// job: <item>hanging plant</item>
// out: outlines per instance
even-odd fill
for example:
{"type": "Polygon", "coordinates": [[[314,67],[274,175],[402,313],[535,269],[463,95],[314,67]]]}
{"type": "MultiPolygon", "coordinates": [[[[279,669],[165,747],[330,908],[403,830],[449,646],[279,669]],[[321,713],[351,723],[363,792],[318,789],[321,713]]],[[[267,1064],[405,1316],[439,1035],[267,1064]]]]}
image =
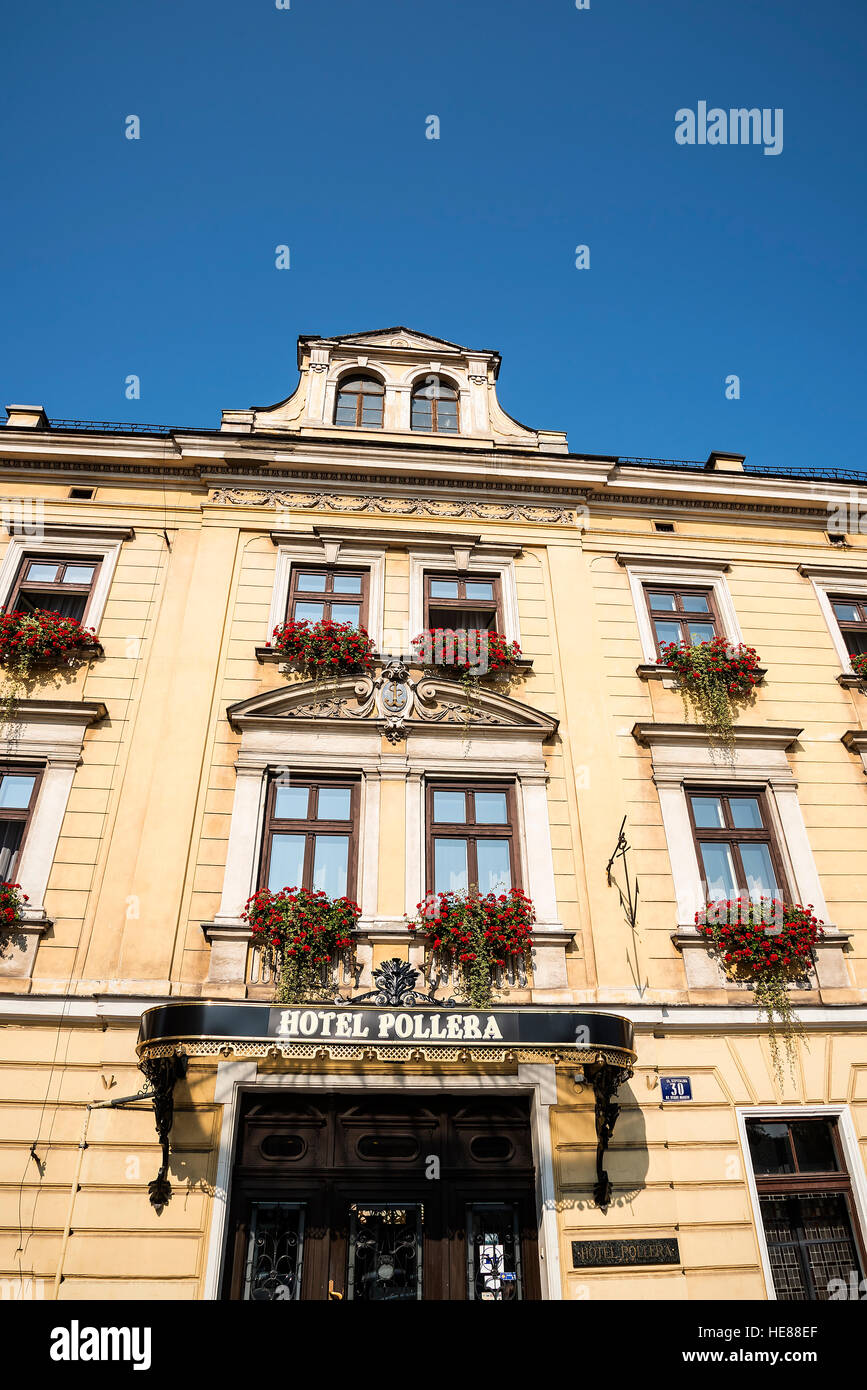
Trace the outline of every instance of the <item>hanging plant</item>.
{"type": "Polygon", "coordinates": [[[867,653],[859,653],[850,656],[850,663],[852,671],[863,680],[867,680],[867,653]]]}
{"type": "Polygon", "coordinates": [[[503,634],[483,629],[427,629],[411,640],[417,659],[430,671],[438,670],[453,674],[462,684],[465,697],[465,713],[464,726],[466,731],[472,715],[472,700],[479,690],[483,679],[510,673],[523,654],[517,641],[509,641],[503,634]]]}
{"type": "Polygon", "coordinates": [[[0,721],[8,723],[14,714],[15,705],[26,691],[27,684],[38,670],[57,671],[65,667],[70,668],[101,654],[102,650],[93,630],[85,628],[75,619],[63,616],[51,610],[36,609],[31,612],[0,612],[0,666],[6,675],[0,699],[0,721]]]}
{"type": "Polygon", "coordinates": [[[732,761],[734,748],[733,725],[735,708],[749,699],[761,676],[756,649],[740,644],[732,646],[721,636],[712,641],[695,644],[683,643],[661,643],[660,663],[673,672],[685,703],[687,717],[691,706],[698,720],[706,725],[710,742],[720,744],[732,761]]]}
{"type": "Polygon", "coordinates": [[[494,970],[517,960],[528,963],[535,912],[531,900],[518,889],[511,889],[509,893],[480,895],[477,891],[432,893],[421,903],[417,904],[418,917],[408,923],[409,930],[425,937],[428,955],[458,969],[466,996],[475,1008],[484,1009],[490,1007],[494,985],[494,970]]]}
{"type": "Polygon", "coordinates": [[[0,884],[0,931],[5,932],[12,931],[23,918],[23,905],[29,901],[28,895],[21,893],[20,884],[3,881],[0,884]]]}
{"type": "Polygon", "coordinates": [[[730,978],[743,980],[751,985],[758,1007],[766,1015],[775,1072],[782,1086],[782,1061],[779,1044],[781,1036],[790,1074],[794,1075],[795,1038],[801,1031],[792,1010],[788,992],[788,984],[805,976],[811,963],[813,950],[823,934],[823,925],[813,914],[812,905],[787,904],[777,899],[764,898],[759,901],[744,899],[710,902],[695,918],[697,929],[708,941],[730,978]]]}
{"type": "Polygon", "coordinates": [[[272,647],[308,679],[312,679],[317,685],[330,677],[370,670],[373,664],[373,643],[366,630],[347,623],[337,623],[325,619],[315,623],[306,620],[285,622],[274,629],[272,647]]]}
{"type": "Polygon", "coordinates": [[[322,891],[284,888],[278,894],[264,888],[251,896],[245,906],[243,917],[250,924],[253,943],[271,967],[277,980],[277,998],[280,1002],[297,1003],[319,998],[327,999],[333,997],[336,985],[334,974],[338,961],[353,948],[353,933],[360,915],[360,907],[347,896],[333,899],[322,891]]]}

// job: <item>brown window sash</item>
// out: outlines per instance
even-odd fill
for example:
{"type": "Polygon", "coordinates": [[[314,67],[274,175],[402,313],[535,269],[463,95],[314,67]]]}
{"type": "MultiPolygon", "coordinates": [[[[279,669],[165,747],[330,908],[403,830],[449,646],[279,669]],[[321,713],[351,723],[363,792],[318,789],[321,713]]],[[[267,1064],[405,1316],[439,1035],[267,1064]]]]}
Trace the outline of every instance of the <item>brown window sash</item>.
{"type": "MultiPolygon", "coordinates": [[[[360,428],[382,428],[384,415],[384,389],[381,385],[378,391],[367,392],[343,390],[338,382],[335,400],[335,423],[340,427],[347,427],[347,422],[337,420],[337,408],[344,409],[354,397],[355,417],[354,426],[360,428]],[[379,406],[378,419],[372,422],[363,420],[363,404],[365,400],[370,401],[376,400],[379,406]]],[[[377,384],[374,378],[368,378],[372,383],[377,384]]]]}
{"type": "Polygon", "coordinates": [[[508,841],[512,888],[522,888],[521,868],[517,849],[515,793],[514,783],[430,781],[426,788],[426,892],[434,892],[434,841],[438,839],[457,839],[467,841],[467,868],[468,884],[478,884],[477,843],[484,840],[503,840],[508,841]],[[434,822],[434,795],[435,791],[451,791],[465,793],[468,819],[464,822],[434,822]],[[477,823],[475,819],[475,792],[488,792],[505,793],[507,822],[502,824],[477,823]]]}
{"type": "Polygon", "coordinates": [[[357,894],[358,866],[359,782],[353,779],[300,777],[291,781],[293,787],[308,789],[308,815],[303,818],[278,818],[275,813],[279,779],[273,779],[269,784],[266,801],[265,828],[259,878],[259,888],[267,888],[270,870],[273,837],[277,834],[303,835],[305,839],[302,881],[298,886],[312,892],[315,845],[316,835],[340,835],[349,838],[346,896],[354,900],[357,894]],[[350,819],[345,821],[317,819],[319,790],[323,788],[350,789],[350,819]]]}
{"type": "MultiPolygon", "coordinates": [[[[102,562],[100,557],[71,557],[31,553],[24,556],[19,567],[10,595],[5,607],[8,612],[15,611],[21,596],[28,597],[32,603],[36,595],[56,595],[60,597],[83,596],[85,601],[79,622],[84,623],[90,609],[94,590],[102,562]],[[94,571],[90,583],[86,584],[63,583],[63,579],[68,567],[93,566],[94,571]],[[44,582],[26,577],[29,566],[35,563],[55,566],[56,573],[54,581],[44,582]]],[[[45,606],[35,602],[36,608],[45,606]]]]}
{"type": "Polygon", "coordinates": [[[287,604],[287,621],[294,621],[297,602],[319,603],[323,605],[323,620],[330,620],[334,603],[358,604],[360,608],[359,626],[367,629],[370,579],[370,571],[365,569],[337,568],[292,563],[287,604]],[[361,579],[360,593],[356,594],[334,592],[334,575],[350,575],[361,579]],[[325,575],[325,590],[305,590],[301,585],[301,576],[314,573],[325,575]]]}
{"type": "Polygon", "coordinates": [[[703,882],[706,886],[706,874],[701,847],[701,841],[726,844],[731,850],[736,880],[736,896],[747,896],[747,878],[739,848],[740,843],[762,843],[768,846],[773,869],[781,897],[791,898],[791,887],[788,882],[778,845],[770,827],[766,789],[738,788],[737,792],[730,789],[722,790],[718,787],[689,785],[685,788],[695,851],[703,882]],[[717,829],[697,827],[692,796],[707,796],[719,799],[722,805],[725,826],[717,829]],[[757,800],[762,823],[761,829],[742,829],[735,826],[730,803],[739,799],[757,800]]]}
{"type": "Polygon", "coordinates": [[[424,575],[424,626],[429,629],[436,626],[462,629],[468,626],[461,616],[468,614],[485,614],[493,617],[493,629],[502,632],[503,625],[500,576],[484,574],[474,574],[463,576],[447,572],[432,572],[424,575]],[[438,581],[457,583],[459,595],[455,598],[439,598],[431,595],[431,584],[438,581]],[[490,584],[493,590],[493,600],[477,599],[466,596],[466,585],[479,582],[490,584]],[[448,622],[435,624],[430,619],[431,610],[437,611],[441,610],[448,615],[448,622]]]}
{"type": "MultiPolygon", "coordinates": [[[[40,788],[44,767],[36,765],[1,764],[0,769],[0,776],[31,776],[35,779],[27,806],[20,808],[0,808],[0,827],[13,826],[21,826],[20,835],[15,852],[15,867],[6,874],[7,881],[16,881],[18,864],[25,845],[40,788]]],[[[7,836],[3,835],[4,843],[7,836]]]]}
{"type": "Polygon", "coordinates": [[[867,601],[844,595],[828,595],[834,615],[850,656],[859,655],[867,652],[867,601]],[[833,605],[838,603],[843,603],[855,609],[859,617],[855,620],[840,619],[833,605]]]}
{"type": "Polygon", "coordinates": [[[714,637],[719,636],[723,630],[717,609],[713,590],[698,586],[689,588],[654,584],[643,586],[649,615],[655,648],[658,656],[661,654],[661,644],[656,631],[656,620],[678,625],[680,634],[678,641],[690,643],[689,622],[699,622],[712,627],[714,637]],[[687,613],[683,602],[685,598],[700,596],[706,599],[708,604],[708,613],[687,613]],[[676,607],[674,611],[654,608],[654,598],[656,594],[673,594],[676,607]]]}
{"type": "Polygon", "coordinates": [[[460,434],[460,404],[458,395],[456,392],[454,398],[448,398],[449,404],[454,406],[454,413],[448,412],[449,417],[455,419],[455,429],[450,428],[440,431],[439,422],[439,400],[435,398],[430,398],[413,395],[411,399],[411,428],[419,432],[441,432],[449,434],[460,434]],[[418,400],[425,400],[431,407],[430,425],[421,426],[415,423],[415,408],[418,400]]]}

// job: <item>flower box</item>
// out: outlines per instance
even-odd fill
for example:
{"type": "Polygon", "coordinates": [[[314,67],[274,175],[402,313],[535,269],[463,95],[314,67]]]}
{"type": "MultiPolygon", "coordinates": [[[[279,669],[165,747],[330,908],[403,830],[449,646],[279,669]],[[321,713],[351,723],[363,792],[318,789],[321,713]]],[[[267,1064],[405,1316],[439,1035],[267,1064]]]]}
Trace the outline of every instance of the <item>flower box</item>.
{"type": "Polygon", "coordinates": [[[367,630],[344,623],[336,623],[326,619],[313,624],[305,620],[286,622],[273,630],[271,650],[290,664],[296,666],[307,678],[318,679],[371,670],[373,663],[373,645],[367,630]]]}
{"type": "Polygon", "coordinates": [[[409,930],[424,937],[429,956],[455,968],[461,980],[465,994],[475,1008],[488,1008],[504,972],[513,964],[528,965],[535,914],[531,900],[519,890],[513,888],[507,893],[482,895],[475,891],[430,893],[417,907],[418,917],[408,923],[409,930]]]}

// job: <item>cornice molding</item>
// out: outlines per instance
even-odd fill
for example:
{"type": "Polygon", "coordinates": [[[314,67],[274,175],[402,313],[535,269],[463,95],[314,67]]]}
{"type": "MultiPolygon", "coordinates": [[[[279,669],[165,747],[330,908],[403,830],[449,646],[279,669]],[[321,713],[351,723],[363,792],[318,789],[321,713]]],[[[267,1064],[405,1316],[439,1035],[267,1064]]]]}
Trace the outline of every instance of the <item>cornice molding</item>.
{"type": "MultiPolygon", "coordinates": [[[[48,537],[79,537],[89,540],[130,541],[135,539],[135,532],[133,527],[112,527],[97,525],[80,525],[74,522],[67,523],[44,523],[39,529],[41,534],[48,537]]],[[[10,536],[20,534],[20,530],[12,519],[6,519],[5,530],[10,536]]]]}
{"type": "Polygon", "coordinates": [[[304,510],[328,510],[353,514],[372,514],[404,517],[418,516],[430,519],[455,519],[464,517],[492,522],[518,521],[533,524],[575,525],[575,514],[573,509],[554,504],[523,504],[516,502],[492,502],[452,499],[437,500],[427,497],[374,496],[298,491],[280,488],[252,489],[224,487],[212,490],[208,501],[215,505],[248,506],[304,510]]]}
{"type": "MultiPolygon", "coordinates": [[[[631,731],[633,738],[640,744],[647,747],[664,746],[706,746],[709,740],[706,726],[681,723],[658,723],[637,721],[631,731]]],[[[788,750],[797,740],[804,730],[794,727],[765,726],[735,726],[731,733],[735,746],[788,750]]]]}
{"type": "Polygon", "coordinates": [[[623,567],[646,565],[666,567],[680,567],[695,570],[705,569],[716,572],[728,572],[732,569],[730,562],[722,560],[713,560],[701,554],[689,555],[674,555],[661,551],[649,551],[645,552],[616,552],[614,557],[617,563],[623,567]]]}

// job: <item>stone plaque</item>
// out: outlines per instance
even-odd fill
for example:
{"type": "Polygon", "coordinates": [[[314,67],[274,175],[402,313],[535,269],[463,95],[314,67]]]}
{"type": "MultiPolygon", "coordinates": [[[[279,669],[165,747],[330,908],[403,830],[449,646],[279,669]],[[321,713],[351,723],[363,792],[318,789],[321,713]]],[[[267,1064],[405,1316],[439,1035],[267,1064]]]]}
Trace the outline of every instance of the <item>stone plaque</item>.
{"type": "Polygon", "coordinates": [[[574,1269],[607,1266],[676,1265],[680,1263],[679,1248],[676,1237],[632,1240],[582,1240],[572,1241],[572,1260],[574,1269]]]}

